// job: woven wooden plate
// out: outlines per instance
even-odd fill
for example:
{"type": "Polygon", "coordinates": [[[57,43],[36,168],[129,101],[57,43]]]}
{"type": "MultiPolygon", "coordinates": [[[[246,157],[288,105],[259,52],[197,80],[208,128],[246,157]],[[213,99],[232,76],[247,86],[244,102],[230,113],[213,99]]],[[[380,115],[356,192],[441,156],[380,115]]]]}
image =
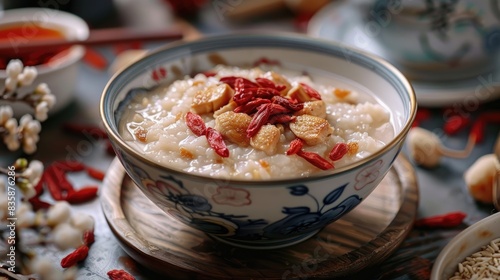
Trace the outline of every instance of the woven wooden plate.
{"type": "Polygon", "coordinates": [[[101,195],[101,201],[107,222],[126,252],[139,263],[172,279],[267,279],[330,278],[351,274],[379,263],[389,256],[401,243],[410,231],[417,213],[418,199],[418,187],[414,170],[412,166],[405,157],[399,156],[390,171],[372,194],[355,209],[339,220],[331,224],[310,239],[289,247],[272,250],[252,250],[233,247],[216,241],[199,231],[191,228],[173,219],[158,208],[147,199],[126,174],[120,162],[116,159],[112,163],[105,179],[101,195]]]}

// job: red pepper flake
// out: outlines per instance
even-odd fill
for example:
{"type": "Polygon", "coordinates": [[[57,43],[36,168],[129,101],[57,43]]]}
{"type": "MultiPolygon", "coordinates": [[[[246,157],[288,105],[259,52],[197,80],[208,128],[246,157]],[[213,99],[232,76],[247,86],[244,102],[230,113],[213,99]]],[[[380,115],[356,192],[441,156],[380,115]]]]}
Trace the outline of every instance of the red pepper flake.
{"type": "Polygon", "coordinates": [[[86,246],[90,247],[90,245],[94,243],[95,239],[95,238],[93,230],[88,230],[84,232],[83,237],[83,242],[86,246]]]}
{"type": "Polygon", "coordinates": [[[74,251],[65,257],[61,260],[61,265],[63,268],[67,268],[72,266],[79,262],[84,260],[88,255],[89,247],[86,245],[82,245],[74,251]]]}
{"type": "Polygon", "coordinates": [[[332,164],[318,154],[316,153],[310,152],[306,152],[302,150],[297,151],[297,155],[303,158],[310,163],[319,168],[323,170],[326,170],[334,168],[333,164],[332,164]]]}
{"type": "Polygon", "coordinates": [[[420,219],[415,222],[415,227],[424,228],[448,228],[455,227],[461,225],[466,215],[465,213],[457,211],[458,212],[451,212],[446,214],[438,215],[420,219]]]}
{"type": "Polygon", "coordinates": [[[303,141],[299,138],[293,139],[290,143],[289,149],[286,152],[287,155],[291,155],[296,154],[303,148],[303,141]]]}
{"type": "Polygon", "coordinates": [[[107,274],[110,280],[135,280],[135,278],[127,272],[123,270],[109,270],[107,274]]]}
{"type": "Polygon", "coordinates": [[[187,125],[194,134],[199,137],[206,134],[207,129],[203,120],[200,116],[194,113],[190,112],[189,111],[186,115],[186,123],[187,125]]]}
{"type": "Polygon", "coordinates": [[[340,142],[340,143],[335,144],[330,153],[329,154],[329,158],[333,161],[337,161],[344,157],[347,153],[349,150],[349,148],[347,144],[345,143],[340,142]]]}
{"type": "Polygon", "coordinates": [[[85,168],[88,175],[93,178],[100,181],[103,181],[104,177],[105,177],[105,173],[97,169],[87,166],[85,168]]]}
{"type": "Polygon", "coordinates": [[[93,199],[97,196],[98,188],[97,186],[87,186],[69,193],[68,193],[65,199],[68,203],[73,204],[77,204],[87,202],[93,199]]]}
{"type": "Polygon", "coordinates": [[[209,144],[215,151],[219,156],[223,157],[227,157],[229,156],[229,152],[228,148],[227,148],[222,136],[218,131],[210,127],[207,128],[206,136],[209,144]]]}

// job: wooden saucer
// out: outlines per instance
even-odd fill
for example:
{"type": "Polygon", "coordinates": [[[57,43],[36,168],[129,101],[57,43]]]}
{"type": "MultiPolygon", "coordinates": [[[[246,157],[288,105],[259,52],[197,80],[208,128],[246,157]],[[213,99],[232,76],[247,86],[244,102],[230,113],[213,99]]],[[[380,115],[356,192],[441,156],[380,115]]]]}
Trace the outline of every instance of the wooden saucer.
{"type": "Polygon", "coordinates": [[[162,274],[169,279],[286,279],[309,278],[331,278],[355,273],[365,268],[382,262],[400,245],[411,229],[417,213],[418,201],[418,187],[414,170],[411,164],[404,156],[400,155],[382,182],[365,201],[341,219],[331,224],[306,241],[285,248],[270,250],[256,250],[237,248],[217,241],[209,237],[202,232],[191,228],[172,218],[163,212],[147,199],[126,174],[120,162],[116,158],[111,164],[105,179],[101,195],[101,203],[107,222],[123,248],[131,257],[144,266],[162,274]]]}

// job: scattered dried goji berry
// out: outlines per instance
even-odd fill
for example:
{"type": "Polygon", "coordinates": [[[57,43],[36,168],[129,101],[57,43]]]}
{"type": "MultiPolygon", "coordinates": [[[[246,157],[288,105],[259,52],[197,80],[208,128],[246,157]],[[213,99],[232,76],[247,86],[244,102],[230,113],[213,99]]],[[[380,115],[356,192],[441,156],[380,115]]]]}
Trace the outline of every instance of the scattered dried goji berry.
{"type": "Polygon", "coordinates": [[[81,171],[85,169],[85,165],[82,163],[78,161],[57,161],[51,164],[55,166],[55,167],[62,170],[66,172],[70,171],[74,172],[81,171]]]}
{"type": "Polygon", "coordinates": [[[267,99],[259,98],[252,100],[245,104],[240,105],[233,110],[236,113],[245,113],[251,115],[257,108],[258,107],[263,104],[271,103],[271,100],[267,99]]]}
{"type": "Polygon", "coordinates": [[[186,113],[186,123],[187,125],[190,129],[196,136],[200,136],[205,135],[206,131],[206,126],[201,116],[191,112],[186,113]]]}
{"type": "Polygon", "coordinates": [[[329,158],[333,161],[337,161],[339,160],[346,155],[349,149],[346,143],[344,143],[340,142],[340,143],[335,144],[330,153],[329,154],[329,158]]]}
{"type": "Polygon", "coordinates": [[[265,88],[272,88],[280,92],[286,88],[286,86],[284,85],[277,84],[271,80],[266,78],[260,77],[259,77],[255,79],[258,85],[265,88]]]}
{"type": "Polygon", "coordinates": [[[90,245],[94,243],[95,239],[95,238],[93,230],[88,230],[84,232],[83,237],[83,243],[89,247],[90,247],[90,245]]]}
{"type": "Polygon", "coordinates": [[[286,152],[287,155],[291,155],[296,154],[303,148],[303,141],[299,138],[295,138],[297,139],[292,140],[288,149],[286,152]]]}
{"type": "Polygon", "coordinates": [[[85,168],[88,175],[93,178],[100,181],[103,181],[104,177],[105,177],[105,173],[97,169],[87,166],[85,168]]]}
{"type": "Polygon", "coordinates": [[[420,219],[415,222],[415,227],[438,228],[446,228],[455,227],[461,224],[465,218],[467,214],[457,211],[459,212],[453,212],[445,214],[433,216],[425,218],[420,219]]]}
{"type": "Polygon", "coordinates": [[[112,270],[107,272],[107,274],[110,280],[135,280],[135,278],[127,272],[123,270],[112,270]]]}
{"type": "Polygon", "coordinates": [[[207,128],[206,137],[209,144],[215,151],[219,156],[224,157],[228,157],[229,155],[229,151],[225,143],[221,134],[216,130],[210,127],[207,128]]]}
{"type": "Polygon", "coordinates": [[[48,208],[53,205],[49,203],[41,200],[39,197],[33,197],[28,200],[28,202],[31,204],[34,211],[37,211],[41,209],[48,209],[48,208]]]}
{"type": "Polygon", "coordinates": [[[458,115],[454,115],[454,116],[449,117],[446,121],[443,127],[444,132],[449,135],[452,135],[457,133],[464,128],[470,123],[470,119],[466,117],[458,115]]]}
{"type": "Polygon", "coordinates": [[[312,98],[315,99],[320,100],[322,99],[321,96],[318,91],[315,90],[315,89],[304,83],[300,83],[300,84],[308,95],[312,98]]]}
{"type": "Polygon", "coordinates": [[[87,202],[93,199],[97,196],[98,188],[97,186],[87,186],[77,190],[68,193],[65,199],[68,203],[73,204],[75,204],[87,202]]]}
{"type": "Polygon", "coordinates": [[[295,103],[290,100],[290,99],[280,96],[273,96],[272,98],[272,102],[276,104],[278,104],[292,111],[298,111],[303,109],[304,105],[303,103],[295,103]]]}
{"type": "Polygon", "coordinates": [[[275,114],[277,115],[273,115],[269,118],[268,123],[273,124],[282,124],[289,123],[295,121],[296,117],[288,114],[275,114]]]}
{"type": "Polygon", "coordinates": [[[67,268],[72,266],[79,262],[84,260],[87,257],[89,249],[87,245],[83,245],[79,247],[76,250],[69,254],[61,260],[61,265],[63,268],[67,268]]]}
{"type": "Polygon", "coordinates": [[[310,163],[319,168],[323,170],[326,170],[334,168],[333,164],[332,164],[318,154],[316,153],[310,152],[306,152],[302,150],[297,151],[297,155],[303,158],[310,163]]]}
{"type": "Polygon", "coordinates": [[[245,78],[233,76],[227,76],[219,79],[219,81],[227,84],[232,88],[236,90],[236,89],[237,79],[238,81],[239,87],[244,88],[254,88],[259,86],[259,85],[245,78]]]}

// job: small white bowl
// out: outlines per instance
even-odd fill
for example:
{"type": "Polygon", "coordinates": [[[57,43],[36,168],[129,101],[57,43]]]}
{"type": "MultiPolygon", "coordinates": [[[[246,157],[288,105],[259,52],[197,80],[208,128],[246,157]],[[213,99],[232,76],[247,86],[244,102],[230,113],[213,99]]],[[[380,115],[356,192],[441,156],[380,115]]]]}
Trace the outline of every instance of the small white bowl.
{"type": "MultiPolygon", "coordinates": [[[[70,103],[72,99],[77,78],[78,72],[78,63],[85,53],[85,49],[81,46],[76,45],[71,47],[66,54],[59,57],[48,64],[44,64],[35,66],[39,74],[31,86],[23,88],[19,91],[19,95],[34,89],[39,83],[46,82],[56,98],[56,103],[50,112],[51,114],[60,110],[70,103]]],[[[58,10],[47,9],[43,8],[24,8],[22,9],[16,9],[0,12],[0,26],[8,24],[27,24],[27,31],[29,28],[29,24],[36,22],[42,25],[55,26],[69,39],[76,40],[84,40],[88,38],[89,34],[89,28],[84,20],[72,14],[58,10]]],[[[33,113],[33,109],[29,106],[19,102],[15,103],[0,101],[0,105],[11,105],[17,117],[27,113],[33,113]]],[[[0,88],[3,88],[6,76],[6,70],[0,70],[0,88]]]]}
{"type": "Polygon", "coordinates": [[[458,265],[461,262],[467,257],[481,250],[481,247],[487,245],[493,240],[500,237],[500,213],[496,213],[481,220],[470,226],[455,237],[445,246],[438,256],[432,269],[431,280],[445,280],[450,278],[457,271],[458,265]]]}

